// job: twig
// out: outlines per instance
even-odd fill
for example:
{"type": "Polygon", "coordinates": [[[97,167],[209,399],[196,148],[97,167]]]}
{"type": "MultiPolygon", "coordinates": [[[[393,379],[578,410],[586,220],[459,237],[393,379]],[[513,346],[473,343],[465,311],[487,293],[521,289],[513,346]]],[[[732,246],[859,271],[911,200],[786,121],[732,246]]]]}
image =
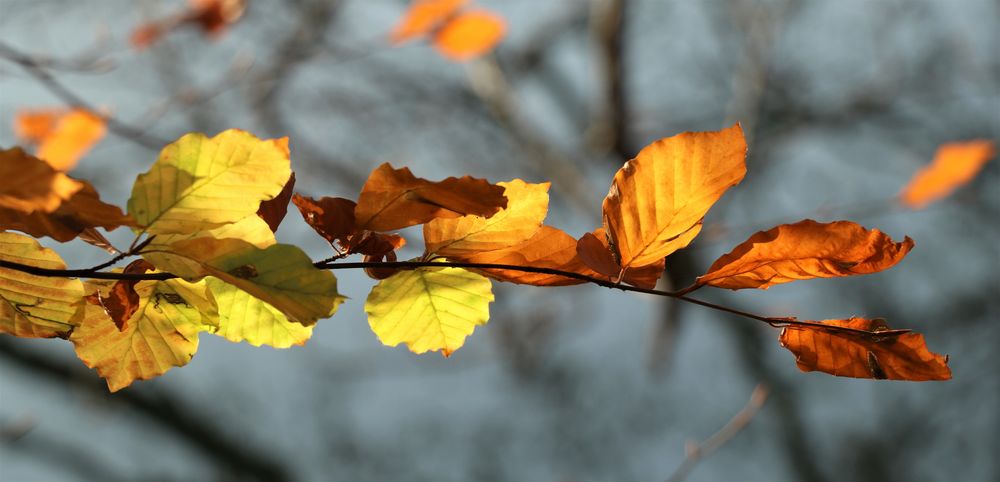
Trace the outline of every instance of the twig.
{"type": "Polygon", "coordinates": [[[688,475],[701,459],[710,455],[730,440],[749,424],[754,417],[760,410],[768,398],[769,390],[766,385],[758,384],[753,391],[750,399],[743,409],[734,416],[729,422],[713,435],[699,444],[689,444],[686,448],[686,455],[684,461],[670,477],[666,482],[680,482],[688,475]]]}

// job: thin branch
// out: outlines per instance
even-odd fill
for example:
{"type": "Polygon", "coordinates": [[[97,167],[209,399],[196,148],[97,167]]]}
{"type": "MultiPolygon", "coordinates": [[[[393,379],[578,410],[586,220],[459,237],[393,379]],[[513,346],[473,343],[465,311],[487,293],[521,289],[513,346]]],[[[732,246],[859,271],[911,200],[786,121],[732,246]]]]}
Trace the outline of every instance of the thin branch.
{"type": "Polygon", "coordinates": [[[700,444],[689,445],[683,462],[667,481],[670,482],[680,482],[686,477],[700,460],[710,455],[730,440],[749,424],[754,417],[761,409],[768,398],[769,390],[766,385],[758,384],[753,391],[750,399],[744,408],[739,412],[722,428],[700,444]]]}
{"type": "MultiPolygon", "coordinates": [[[[791,326],[804,326],[831,331],[852,333],[863,336],[872,336],[871,332],[863,330],[808,321],[802,321],[792,317],[768,317],[689,297],[685,293],[692,291],[688,288],[675,292],[626,285],[578,273],[551,268],[489,263],[422,261],[360,262],[333,263],[326,261],[314,262],[315,268],[331,270],[382,268],[414,269],[424,267],[449,267],[485,270],[494,269],[554,275],[586,282],[613,289],[673,298],[719,311],[725,312],[765,323],[776,328],[791,326]]],[[[5,268],[45,277],[76,277],[96,279],[125,280],[165,280],[181,278],[169,272],[135,273],[102,272],[89,269],[52,269],[33,266],[0,259],[0,268],[5,268]]],[[[895,336],[911,331],[903,329],[878,332],[879,337],[895,336]]]]}
{"type": "Polygon", "coordinates": [[[155,150],[161,149],[168,141],[153,137],[142,130],[120,121],[115,117],[101,113],[99,109],[84,100],[57,80],[44,68],[29,55],[23,53],[0,41],[0,57],[4,58],[19,65],[52,93],[63,100],[66,104],[86,110],[102,118],[110,130],[123,137],[141,146],[155,150]]]}

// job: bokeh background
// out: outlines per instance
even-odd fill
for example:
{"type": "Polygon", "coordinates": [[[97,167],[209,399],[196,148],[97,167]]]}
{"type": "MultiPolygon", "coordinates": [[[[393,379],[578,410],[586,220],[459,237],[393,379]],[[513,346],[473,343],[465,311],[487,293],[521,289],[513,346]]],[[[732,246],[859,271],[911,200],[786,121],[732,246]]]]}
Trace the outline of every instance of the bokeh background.
{"type": "MultiPolygon", "coordinates": [[[[187,132],[243,128],[263,137],[289,136],[300,193],[355,197],[369,170],[387,160],[431,179],[468,174],[495,180],[552,181],[550,223],[578,236],[600,224],[600,202],[616,169],[648,142],[682,131],[716,129],[741,121],[750,141],[749,175],[714,207],[693,246],[670,257],[662,288],[686,286],[717,257],[758,230],[802,219],[850,219],[917,242],[902,265],[873,276],[794,283],[754,292],[699,291],[707,299],[763,314],[818,319],[867,316],[923,332],[932,351],[950,354],[954,380],[942,383],[875,382],[799,372],[769,326],[658,298],[588,286],[546,289],[496,283],[491,319],[450,359],[381,346],[367,325],[361,305],[373,282],[360,273],[338,272],[342,291],[351,298],[333,318],[320,322],[310,343],[289,350],[255,348],[204,334],[192,364],[111,395],[65,341],[0,338],[0,481],[122,480],[664,481],[684,462],[686,441],[706,439],[742,408],[757,384],[769,386],[770,398],[751,423],[690,473],[690,481],[1000,481],[1000,216],[1000,164],[990,163],[973,183],[924,211],[898,208],[895,194],[944,141],[1000,137],[999,5],[993,0],[693,1],[673,0],[478,0],[507,19],[508,34],[494,54],[468,63],[449,62],[421,41],[394,48],[385,39],[407,2],[388,0],[250,0],[244,17],[216,41],[182,28],[145,51],[131,49],[127,36],[139,24],[186,8],[184,1],[0,0],[0,146],[14,145],[13,118],[19,109],[64,105],[67,99],[9,58],[11,50],[30,56],[75,96],[109,110],[127,129],[112,130],[72,174],[93,182],[105,199],[124,206],[134,178],[155,160],[159,146],[187,132]]],[[[279,240],[303,246],[316,260],[332,253],[293,210],[278,233],[279,240]]],[[[43,241],[79,268],[105,261],[107,254],[83,243],[43,241]]],[[[108,237],[126,246],[132,239],[121,229],[108,237]]],[[[419,232],[404,231],[412,246],[420,246],[419,232]]]]}

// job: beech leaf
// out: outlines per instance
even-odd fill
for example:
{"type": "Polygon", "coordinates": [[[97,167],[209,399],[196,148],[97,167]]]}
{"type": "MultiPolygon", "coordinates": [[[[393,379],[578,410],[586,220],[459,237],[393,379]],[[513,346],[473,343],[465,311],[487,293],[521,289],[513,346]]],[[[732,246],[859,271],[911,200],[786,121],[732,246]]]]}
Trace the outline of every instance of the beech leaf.
{"type": "Polygon", "coordinates": [[[272,232],[276,232],[280,224],[286,215],[289,202],[292,196],[295,183],[295,175],[294,171],[279,194],[272,199],[261,202],[256,214],[267,223],[272,232]]]}
{"type": "Polygon", "coordinates": [[[797,223],[778,226],[769,230],[756,233],[729,253],[716,260],[705,275],[698,278],[697,284],[732,289],[754,288],[766,289],[772,285],[813,278],[828,278],[875,273],[892,267],[904,258],[915,245],[909,237],[898,243],[877,229],[869,230],[851,221],[838,221],[830,223],[821,223],[811,220],[804,220],[797,223]]]}
{"type": "Polygon", "coordinates": [[[71,178],[40,159],[27,153],[20,146],[0,151],[0,209],[7,209],[26,214],[36,211],[49,212],[55,211],[64,201],[83,188],[83,183],[71,178]]]}
{"type": "Polygon", "coordinates": [[[472,333],[476,326],[485,324],[489,317],[489,303],[494,300],[490,281],[481,275],[459,268],[434,267],[402,271],[378,283],[371,291],[365,304],[370,326],[383,344],[392,347],[404,342],[412,352],[419,354],[428,351],[441,351],[442,355],[448,356],[463,345],[466,337],[472,333]]]}
{"type": "Polygon", "coordinates": [[[607,238],[604,228],[598,228],[592,233],[587,233],[579,240],[576,248],[579,259],[589,268],[595,272],[592,276],[614,282],[624,281],[626,283],[643,288],[651,289],[655,287],[665,268],[665,259],[661,258],[652,264],[623,269],[615,259],[607,238]]]}
{"type": "MultiPolygon", "coordinates": [[[[75,324],[74,317],[83,300],[84,288],[80,280],[66,277],[42,277],[7,268],[0,268],[0,332],[20,337],[37,338],[66,337],[75,324]]],[[[66,265],[57,253],[48,248],[44,248],[33,238],[16,233],[0,232],[0,260],[51,269],[66,269],[66,265]]]]}
{"type": "Polygon", "coordinates": [[[986,163],[996,156],[996,145],[990,140],[973,140],[971,141],[947,143],[940,146],[931,164],[917,172],[911,180],[903,189],[899,196],[900,202],[905,206],[912,209],[922,209],[931,203],[947,196],[955,190],[973,180],[986,163]]]}
{"type": "Polygon", "coordinates": [[[690,243],[700,230],[702,218],[728,188],[739,183],[745,175],[746,145],[740,125],[736,125],[718,132],[687,132],[659,140],[647,146],[633,159],[627,162],[616,174],[603,205],[604,225],[610,235],[620,265],[625,268],[652,264],[690,243]]]}
{"type": "Polygon", "coordinates": [[[86,181],[80,181],[82,188],[71,196],[54,211],[50,213],[37,211],[27,214],[16,210],[0,208],[0,229],[12,229],[24,232],[36,237],[48,236],[60,242],[66,242],[72,240],[88,229],[100,227],[110,230],[123,226],[133,226],[133,220],[122,212],[121,208],[101,201],[96,189],[86,181]]]}
{"type": "Polygon", "coordinates": [[[946,380],[951,379],[951,371],[947,365],[948,357],[930,352],[927,347],[923,335],[903,330],[890,330],[883,321],[853,317],[845,320],[827,320],[819,322],[817,326],[792,325],[783,329],[780,336],[780,344],[795,355],[798,367],[803,371],[821,371],[838,376],[861,378],[917,381],[946,380]],[[845,327],[860,331],[827,330],[822,325],[845,327]]]}
{"type": "Polygon", "coordinates": [[[506,32],[506,24],[503,18],[496,14],[483,10],[472,10],[457,15],[442,25],[434,34],[432,38],[432,44],[443,56],[454,61],[466,61],[486,53],[493,49],[502,39],[506,32]]]}
{"type": "Polygon", "coordinates": [[[217,326],[210,331],[233,342],[247,341],[252,346],[268,345],[276,348],[285,348],[295,345],[302,345],[311,337],[314,327],[292,322],[278,309],[231,284],[214,277],[206,277],[205,280],[217,303],[219,319],[217,326]]]}
{"type": "MultiPolygon", "coordinates": [[[[577,240],[561,230],[542,224],[532,237],[516,245],[502,249],[485,252],[471,253],[454,259],[474,263],[506,264],[510,265],[549,268],[582,274],[598,276],[598,274],[587,268],[577,256],[577,240]]],[[[557,275],[501,269],[479,269],[478,271],[489,277],[502,281],[539,286],[563,286],[581,284],[585,281],[557,275]]]]}

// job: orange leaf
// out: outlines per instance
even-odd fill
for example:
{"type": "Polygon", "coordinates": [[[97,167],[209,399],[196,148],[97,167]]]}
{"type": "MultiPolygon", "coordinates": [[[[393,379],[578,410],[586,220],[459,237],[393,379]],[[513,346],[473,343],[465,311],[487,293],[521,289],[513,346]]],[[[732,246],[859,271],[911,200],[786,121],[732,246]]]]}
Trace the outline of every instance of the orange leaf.
{"type": "Polygon", "coordinates": [[[61,204],[83,188],[84,184],[71,178],[56,170],[49,164],[34,156],[28,155],[20,146],[5,150],[0,150],[0,209],[23,214],[35,212],[51,212],[56,210],[61,204]]]}
{"type": "Polygon", "coordinates": [[[665,259],[661,258],[649,265],[633,267],[628,269],[623,269],[615,259],[607,238],[604,228],[597,228],[594,232],[585,234],[577,243],[577,254],[583,263],[598,274],[594,277],[601,277],[613,282],[621,281],[636,286],[650,289],[654,288],[665,268],[665,259]]]}
{"type": "Polygon", "coordinates": [[[401,20],[393,29],[390,35],[390,41],[395,45],[429,33],[454,14],[469,1],[467,0],[418,0],[413,2],[401,20]]]}
{"type": "Polygon", "coordinates": [[[854,317],[846,320],[828,320],[817,322],[826,325],[844,327],[859,331],[830,330],[820,326],[794,325],[783,328],[779,340],[782,346],[795,354],[798,367],[803,371],[821,371],[838,376],[861,378],[918,381],[951,379],[951,372],[947,365],[949,357],[929,352],[922,334],[897,330],[889,330],[884,321],[879,319],[872,320],[854,317]]]}
{"type": "Polygon", "coordinates": [[[915,244],[908,236],[899,244],[877,229],[870,230],[850,221],[822,223],[811,220],[804,220],[794,224],[781,225],[766,231],[756,233],[729,253],[716,260],[705,275],[698,278],[697,284],[733,289],[752,288],[766,289],[772,285],[805,279],[838,277],[873,273],[890,268],[902,260],[915,244]]]}
{"type": "Polygon", "coordinates": [[[433,36],[432,41],[435,48],[444,56],[455,61],[465,61],[483,54],[493,49],[505,35],[506,25],[502,17],[487,11],[477,10],[464,13],[455,17],[442,26],[433,36]]]}
{"type": "Polygon", "coordinates": [[[123,213],[119,207],[102,202],[96,190],[86,181],[76,181],[82,183],[82,188],[59,206],[56,210],[50,213],[39,211],[27,214],[17,210],[0,207],[0,230],[5,229],[18,230],[36,237],[48,236],[60,242],[71,241],[87,228],[100,227],[111,230],[121,226],[132,225],[132,219],[123,213]]]}
{"type": "Polygon", "coordinates": [[[57,170],[65,172],[74,168],[81,157],[93,147],[106,133],[105,121],[101,116],[82,109],[77,108],[69,110],[50,109],[20,112],[15,121],[15,131],[19,138],[38,144],[36,156],[46,161],[57,170]]]}
{"type": "MultiPolygon", "coordinates": [[[[99,290],[86,297],[87,301],[98,306],[102,306],[120,332],[128,331],[127,322],[134,314],[138,308],[140,300],[139,294],[135,291],[134,287],[138,280],[119,280],[112,287],[106,297],[99,290]]],[[[141,274],[155,269],[154,265],[143,259],[132,261],[123,271],[123,273],[132,274],[141,274]]]]}
{"type": "Polygon", "coordinates": [[[996,148],[994,142],[987,140],[971,140],[973,141],[948,143],[940,146],[931,164],[917,172],[900,194],[900,203],[911,209],[922,209],[931,203],[947,196],[959,187],[971,181],[988,161],[996,156],[996,148]]]}
{"type": "MultiPolygon", "coordinates": [[[[547,268],[598,276],[584,265],[576,255],[576,239],[559,229],[542,225],[531,238],[509,248],[479,253],[471,253],[453,258],[453,260],[477,263],[486,263],[547,268]]],[[[581,284],[585,281],[556,275],[497,269],[482,269],[477,271],[489,277],[502,281],[539,286],[561,286],[581,284]]]]}
{"type": "Polygon", "coordinates": [[[386,162],[374,170],[363,187],[355,211],[357,230],[388,231],[424,223],[436,218],[448,218],[471,214],[487,217],[506,207],[507,201],[503,194],[505,188],[467,176],[458,179],[453,177],[434,183],[414,176],[408,168],[395,169],[386,162]]]}
{"type": "Polygon", "coordinates": [[[621,266],[627,268],[652,264],[690,243],[700,230],[702,218],[728,188],[740,182],[745,174],[746,145],[741,128],[737,125],[717,132],[687,132],[659,140],[646,147],[633,159],[627,162],[616,174],[603,204],[604,224],[609,233],[621,266]]]}
{"type": "Polygon", "coordinates": [[[356,205],[353,201],[343,198],[324,197],[317,200],[296,193],[292,197],[292,201],[298,209],[303,218],[313,229],[330,243],[338,242],[343,248],[349,244],[350,235],[355,232],[355,222],[354,213],[356,205]]]}
{"type": "Polygon", "coordinates": [[[287,213],[288,204],[292,196],[295,182],[295,175],[293,171],[280,194],[269,200],[262,201],[256,214],[263,219],[268,225],[272,232],[276,232],[281,222],[287,213]]]}

